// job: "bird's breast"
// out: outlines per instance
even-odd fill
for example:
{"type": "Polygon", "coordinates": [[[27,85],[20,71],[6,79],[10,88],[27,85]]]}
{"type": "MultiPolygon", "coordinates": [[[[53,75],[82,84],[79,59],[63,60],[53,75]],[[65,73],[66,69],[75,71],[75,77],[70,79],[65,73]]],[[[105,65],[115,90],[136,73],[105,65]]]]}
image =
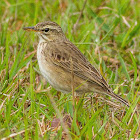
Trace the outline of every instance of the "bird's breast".
{"type": "Polygon", "coordinates": [[[50,75],[50,71],[49,64],[47,61],[47,57],[49,56],[45,56],[44,50],[45,52],[45,47],[47,47],[47,43],[45,42],[41,42],[38,44],[37,51],[37,57],[40,70],[41,73],[48,82],[51,81],[49,79],[50,75]]]}
{"type": "MultiPolygon", "coordinates": [[[[48,44],[46,43],[41,42],[41,43],[38,44],[37,53],[37,57],[40,70],[40,71],[43,76],[50,84],[51,85],[56,89],[60,91],[61,91],[65,92],[65,90],[63,91],[64,86],[65,87],[62,82],[63,82],[63,78],[64,80],[66,76],[63,74],[65,74],[63,70],[57,67],[52,63],[50,61],[46,61],[49,60],[50,54],[49,56],[49,52],[44,53],[44,51],[48,50],[50,49],[46,47],[50,47],[46,45],[48,44]]],[[[67,81],[67,78],[66,79],[67,81]]]]}

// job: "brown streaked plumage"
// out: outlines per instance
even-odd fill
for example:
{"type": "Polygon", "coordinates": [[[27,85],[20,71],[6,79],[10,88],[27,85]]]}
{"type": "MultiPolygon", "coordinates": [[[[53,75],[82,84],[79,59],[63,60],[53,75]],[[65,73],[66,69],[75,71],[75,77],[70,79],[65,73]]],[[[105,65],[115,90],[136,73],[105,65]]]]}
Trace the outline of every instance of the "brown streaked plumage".
{"type": "Polygon", "coordinates": [[[128,106],[129,106],[128,102],[119,96],[115,94],[101,75],[99,71],[90,64],[90,63],[75,45],[70,42],[65,36],[60,26],[54,22],[48,21],[47,22],[39,23],[36,26],[32,27],[27,27],[23,28],[24,30],[35,31],[39,37],[39,42],[37,50],[37,57],[39,65],[40,70],[42,74],[46,79],[55,89],[64,93],[68,93],[72,91],[72,84],[74,85],[75,91],[76,93],[81,94],[88,92],[93,92],[102,93],[110,96],[123,103],[128,106]],[[74,77],[74,79],[71,78],[74,77]]]}

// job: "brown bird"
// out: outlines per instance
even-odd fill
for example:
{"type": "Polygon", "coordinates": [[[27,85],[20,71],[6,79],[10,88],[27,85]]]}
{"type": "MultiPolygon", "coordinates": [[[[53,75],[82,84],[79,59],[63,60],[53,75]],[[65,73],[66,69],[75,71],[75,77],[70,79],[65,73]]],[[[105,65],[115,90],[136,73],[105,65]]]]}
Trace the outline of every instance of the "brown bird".
{"type": "Polygon", "coordinates": [[[85,93],[95,92],[105,94],[110,96],[114,98],[127,106],[129,106],[128,102],[119,96],[114,93],[100,73],[95,67],[90,64],[90,63],[76,46],[67,39],[61,28],[57,23],[49,21],[44,22],[40,23],[32,27],[25,27],[22,29],[30,31],[35,31],[37,34],[39,38],[39,43],[37,49],[37,57],[39,65],[40,70],[42,74],[49,83],[57,90],[62,92],[63,93],[70,93],[72,90],[72,84],[74,88],[74,90],[78,95],[85,93]]]}

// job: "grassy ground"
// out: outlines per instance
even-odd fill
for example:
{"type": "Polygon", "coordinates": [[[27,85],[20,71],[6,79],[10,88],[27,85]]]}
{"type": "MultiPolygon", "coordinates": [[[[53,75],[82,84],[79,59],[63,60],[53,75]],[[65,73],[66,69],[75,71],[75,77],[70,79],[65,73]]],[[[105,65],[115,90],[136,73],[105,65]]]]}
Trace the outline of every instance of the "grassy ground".
{"type": "Polygon", "coordinates": [[[124,139],[129,139],[133,138],[140,139],[140,117],[139,113],[140,105],[140,31],[140,0],[112,0],[108,1],[100,0],[96,1],[88,0],[66,0],[68,1],[60,0],[45,0],[28,0],[1,0],[0,5],[0,79],[0,139],[4,140],[9,138],[20,139],[74,139],[124,139]],[[57,22],[62,28],[66,35],[82,52],[93,65],[98,68],[104,77],[114,90],[114,92],[129,101],[131,107],[127,108],[121,105],[110,98],[101,96],[94,93],[87,94],[81,98],[73,111],[73,100],[71,94],[65,95],[58,92],[49,86],[40,74],[37,62],[36,51],[38,40],[36,36],[32,33],[26,33],[21,28],[25,26],[32,26],[39,22],[49,20],[57,22]]]}

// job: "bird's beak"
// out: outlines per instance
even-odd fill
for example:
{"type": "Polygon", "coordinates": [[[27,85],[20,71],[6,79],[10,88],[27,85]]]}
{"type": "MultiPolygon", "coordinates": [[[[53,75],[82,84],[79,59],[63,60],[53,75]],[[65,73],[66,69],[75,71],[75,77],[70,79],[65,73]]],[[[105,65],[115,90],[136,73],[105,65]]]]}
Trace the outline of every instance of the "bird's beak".
{"type": "Polygon", "coordinates": [[[24,30],[29,31],[33,31],[37,32],[38,30],[33,26],[31,27],[23,27],[24,30]]]}

